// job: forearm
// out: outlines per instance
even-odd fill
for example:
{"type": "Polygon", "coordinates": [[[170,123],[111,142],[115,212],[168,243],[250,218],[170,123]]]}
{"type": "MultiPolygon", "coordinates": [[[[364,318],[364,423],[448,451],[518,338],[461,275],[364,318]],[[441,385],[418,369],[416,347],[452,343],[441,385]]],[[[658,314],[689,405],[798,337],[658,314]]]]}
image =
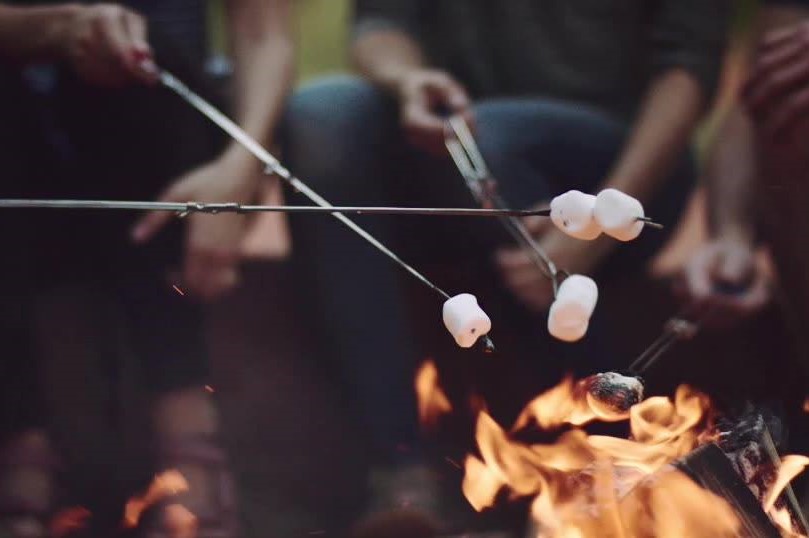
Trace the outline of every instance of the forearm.
{"type": "Polygon", "coordinates": [[[719,134],[717,144],[708,160],[706,171],[709,205],[709,216],[711,232],[714,236],[752,243],[754,239],[754,203],[753,196],[757,167],[755,156],[755,137],[752,123],[740,107],[736,107],[730,113],[719,134]]]}
{"type": "Polygon", "coordinates": [[[55,59],[61,55],[63,39],[68,23],[79,8],[73,4],[67,4],[51,6],[25,7],[16,7],[0,4],[0,57],[17,62],[23,62],[55,59]]]}
{"type": "Polygon", "coordinates": [[[633,128],[624,149],[604,186],[618,189],[643,201],[649,200],[688,146],[694,129],[701,115],[706,99],[698,82],[688,73],[681,69],[673,69],[663,73],[652,81],[633,128]]]}
{"type": "Polygon", "coordinates": [[[370,31],[358,37],[352,45],[352,57],[356,67],[364,75],[377,84],[395,94],[403,78],[410,72],[424,67],[426,63],[422,50],[418,43],[403,31],[389,29],[370,31]]]}
{"type": "MultiPolygon", "coordinates": [[[[287,0],[233,0],[228,3],[228,17],[230,29],[231,49],[234,60],[235,113],[239,125],[249,134],[265,146],[273,146],[274,132],[280,119],[286,99],[292,84],[294,72],[294,39],[291,29],[291,13],[287,0]]],[[[227,151],[241,153],[240,149],[235,143],[227,151]]]]}

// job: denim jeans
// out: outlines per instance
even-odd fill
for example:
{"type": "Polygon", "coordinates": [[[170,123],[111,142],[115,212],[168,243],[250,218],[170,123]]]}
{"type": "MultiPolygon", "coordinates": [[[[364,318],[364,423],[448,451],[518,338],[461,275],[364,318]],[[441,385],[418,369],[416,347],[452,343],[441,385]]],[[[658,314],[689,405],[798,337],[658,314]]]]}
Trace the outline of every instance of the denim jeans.
{"type": "MultiPolygon", "coordinates": [[[[544,314],[531,313],[504,290],[490,260],[496,244],[508,244],[508,238],[495,220],[428,217],[361,216],[356,220],[422,270],[441,262],[449,267],[438,284],[452,293],[475,293],[493,321],[493,336],[499,351],[497,359],[481,359],[473,352],[459,353],[446,333],[426,344],[415,338],[413,318],[427,318],[433,327],[441,326],[441,302],[428,295],[429,291],[406,284],[401,269],[332,219],[298,215],[292,218],[293,253],[299,266],[300,293],[316,319],[325,359],[338,368],[363,412],[372,438],[380,449],[415,439],[415,406],[411,387],[415,362],[426,356],[455,357],[476,391],[512,400],[501,408],[507,420],[540,389],[556,383],[566,370],[586,374],[627,365],[612,355],[600,332],[600,310],[591,324],[591,332],[580,344],[561,344],[548,336],[544,314]],[[432,309],[408,315],[407,305],[420,301],[432,309]]],[[[407,145],[399,127],[396,103],[367,82],[343,75],[318,81],[298,91],[291,99],[282,135],[285,160],[293,172],[336,205],[425,205],[473,207],[475,202],[449,159],[427,155],[407,145]]],[[[593,192],[611,169],[629,132],[626,124],[585,106],[537,98],[484,100],[474,105],[478,142],[507,202],[516,208],[530,207],[570,188],[593,192]]],[[[692,184],[694,169],[689,155],[685,155],[662,190],[647,211],[663,223],[675,223],[692,184]]],[[[636,243],[622,244],[599,272],[602,278],[613,272],[635,270],[661,246],[666,233],[646,232],[636,243]]],[[[289,202],[302,202],[291,194],[289,202]]]]}

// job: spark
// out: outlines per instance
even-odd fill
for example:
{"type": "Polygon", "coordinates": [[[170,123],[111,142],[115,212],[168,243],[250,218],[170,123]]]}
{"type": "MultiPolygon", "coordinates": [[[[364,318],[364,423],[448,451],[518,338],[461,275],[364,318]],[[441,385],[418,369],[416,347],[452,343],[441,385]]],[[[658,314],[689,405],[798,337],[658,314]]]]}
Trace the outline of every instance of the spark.
{"type": "Polygon", "coordinates": [[[184,296],[185,296],[185,292],[180,288],[177,285],[173,285],[173,288],[179,295],[184,296]]]}
{"type": "Polygon", "coordinates": [[[210,385],[205,385],[204,388],[207,392],[212,393],[214,393],[215,392],[214,388],[210,385]]]}
{"type": "Polygon", "coordinates": [[[462,470],[462,468],[460,464],[459,464],[451,458],[447,456],[446,458],[445,456],[445,461],[446,461],[451,465],[455,467],[460,470],[462,470]]]}

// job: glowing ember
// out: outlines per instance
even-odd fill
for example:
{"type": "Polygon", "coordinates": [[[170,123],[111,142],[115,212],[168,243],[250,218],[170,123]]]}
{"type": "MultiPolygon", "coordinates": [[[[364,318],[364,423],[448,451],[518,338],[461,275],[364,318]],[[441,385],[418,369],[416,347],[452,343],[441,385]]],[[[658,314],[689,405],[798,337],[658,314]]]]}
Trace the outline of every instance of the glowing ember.
{"type": "Polygon", "coordinates": [[[809,397],[805,400],[804,405],[804,407],[803,408],[805,412],[809,413],[809,397]]]}
{"type": "Polygon", "coordinates": [[[86,527],[91,516],[91,512],[83,507],[71,507],[60,511],[53,517],[50,523],[50,534],[56,538],[67,536],[75,532],[82,530],[86,527]]]}
{"type": "Polygon", "coordinates": [[[125,508],[124,519],[124,525],[129,528],[133,528],[137,526],[144,511],[155,504],[167,498],[189,490],[188,485],[182,474],[175,470],[169,470],[157,475],[156,475],[145,494],[141,496],[135,496],[128,501],[125,508]]]}
{"type": "Polygon", "coordinates": [[[435,427],[440,417],[452,411],[452,406],[447,397],[439,385],[438,371],[433,361],[427,360],[419,369],[416,375],[415,382],[415,388],[418,399],[419,415],[421,424],[426,428],[431,429],[435,427]]]}

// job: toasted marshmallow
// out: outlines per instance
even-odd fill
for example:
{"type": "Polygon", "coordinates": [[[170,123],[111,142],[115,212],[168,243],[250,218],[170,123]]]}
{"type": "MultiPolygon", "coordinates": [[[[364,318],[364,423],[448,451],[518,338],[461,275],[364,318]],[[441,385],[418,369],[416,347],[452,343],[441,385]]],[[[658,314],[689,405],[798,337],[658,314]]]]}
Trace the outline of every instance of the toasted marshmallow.
{"type": "Polygon", "coordinates": [[[596,198],[594,213],[595,219],[599,224],[604,233],[621,241],[631,241],[637,238],[643,230],[644,223],[638,219],[645,216],[642,204],[636,199],[616,189],[604,189],[596,198]]]}
{"type": "Polygon", "coordinates": [[[580,275],[570,275],[559,287],[556,298],[549,312],[548,327],[550,333],[555,337],[563,341],[570,342],[580,340],[586,333],[589,326],[589,321],[595,309],[598,298],[598,287],[591,278],[580,275]]]}
{"type": "Polygon", "coordinates": [[[486,335],[491,329],[491,321],[487,314],[481,309],[475,296],[470,294],[461,294],[448,299],[443,306],[443,320],[447,329],[461,348],[472,348],[479,338],[486,335]]]}
{"type": "Polygon", "coordinates": [[[552,221],[561,231],[574,238],[585,240],[592,240],[598,237],[602,232],[601,227],[594,217],[594,211],[596,203],[596,196],[590,195],[577,190],[572,190],[554,198],[550,205],[551,212],[550,216],[552,221]]]}

